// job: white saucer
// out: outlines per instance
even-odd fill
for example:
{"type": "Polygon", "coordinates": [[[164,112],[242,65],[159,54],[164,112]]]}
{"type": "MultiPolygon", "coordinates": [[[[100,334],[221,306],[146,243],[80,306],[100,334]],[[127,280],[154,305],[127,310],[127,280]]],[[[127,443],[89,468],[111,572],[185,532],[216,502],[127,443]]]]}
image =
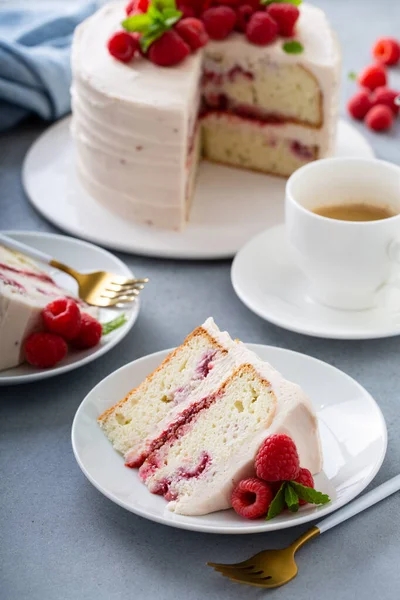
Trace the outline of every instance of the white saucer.
{"type": "MultiPolygon", "coordinates": [[[[66,118],[51,127],[33,144],[26,157],[22,173],[25,190],[35,208],[46,218],[57,226],[71,234],[113,249],[151,256],[184,259],[214,259],[231,257],[253,236],[266,228],[282,222],[285,179],[230,168],[203,162],[200,169],[190,223],[183,233],[164,231],[135,225],[113,214],[92,199],[82,188],[75,173],[74,149],[69,129],[71,118],[66,118]],[[56,199],[53,190],[57,190],[56,199]]],[[[369,144],[355,128],[342,120],[339,125],[336,155],[371,158],[375,155],[369,144]]]]}
{"type": "MultiPolygon", "coordinates": [[[[98,270],[105,270],[131,278],[133,274],[127,266],[117,258],[105,250],[88,243],[68,237],[54,234],[16,231],[3,231],[6,235],[40,250],[82,272],[88,272],[98,270]]],[[[98,319],[103,323],[111,320],[123,312],[126,316],[127,322],[119,328],[102,338],[99,345],[91,349],[70,351],[64,360],[60,362],[58,366],[50,369],[38,369],[26,364],[10,369],[0,371],[0,385],[21,384],[56,376],[80,367],[98,358],[110,350],[126,336],[136,321],[139,311],[139,300],[132,304],[128,304],[123,310],[113,308],[99,309],[98,319]]],[[[71,277],[51,267],[42,266],[59,285],[77,295],[77,284],[71,277]]]]}
{"type": "Polygon", "coordinates": [[[324,471],[316,477],[316,488],[330,495],[332,502],[322,507],[305,506],[296,514],[284,513],[270,521],[261,520],[249,521],[240,517],[232,510],[222,511],[203,516],[191,517],[174,514],[167,510],[164,498],[151,494],[139,479],[136,471],[125,468],[123,457],[115,451],[96,422],[99,415],[122,398],[160,364],[167,354],[167,350],[144,357],[125,366],[113,373],[97,385],[84,399],[75,416],[72,428],[72,446],[78,464],[91,483],[103,494],[115,503],[136,514],[156,522],[179,528],[212,533],[239,534],[263,532],[291,527],[322,517],[347,503],[356,496],[367,486],[377,473],[385,456],[387,443],[387,431],[383,416],[377,404],[365,389],[343,372],[317,359],[291,351],[257,344],[248,344],[260,357],[274,365],[285,377],[300,384],[313,402],[319,421],[324,459],[324,471]]]}
{"type": "Polygon", "coordinates": [[[288,330],[317,337],[343,339],[369,339],[389,337],[400,334],[400,289],[388,288],[381,296],[381,303],[379,307],[371,310],[353,311],[338,310],[323,306],[312,299],[309,294],[309,285],[307,279],[294,263],[286,239],[284,225],[278,225],[256,236],[241,249],[233,261],[231,272],[232,283],[236,293],[246,306],[260,317],[288,330]]]}

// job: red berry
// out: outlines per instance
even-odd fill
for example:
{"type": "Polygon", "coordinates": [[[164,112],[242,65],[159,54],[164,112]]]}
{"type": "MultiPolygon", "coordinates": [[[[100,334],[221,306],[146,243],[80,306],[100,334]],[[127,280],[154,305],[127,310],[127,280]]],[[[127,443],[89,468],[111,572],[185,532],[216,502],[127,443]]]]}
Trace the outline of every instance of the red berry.
{"type": "Polygon", "coordinates": [[[270,482],[286,480],[293,480],[298,476],[300,468],[299,459],[296,446],[292,439],[285,434],[275,434],[268,437],[262,445],[257,455],[255,463],[257,476],[262,479],[270,482]]]}
{"type": "Polygon", "coordinates": [[[183,14],[183,18],[189,18],[196,17],[196,13],[193,7],[188,4],[182,4],[184,5],[179,5],[179,9],[183,14]]]}
{"type": "MultiPolygon", "coordinates": [[[[299,474],[296,479],[293,480],[297,482],[304,486],[312,488],[314,488],[314,481],[313,477],[311,473],[308,469],[302,468],[301,468],[299,474]]],[[[299,499],[299,505],[304,505],[308,503],[304,500],[299,499]]]]}
{"type": "Polygon", "coordinates": [[[208,1],[206,4],[205,0],[178,0],[177,5],[178,9],[183,12],[183,17],[192,17],[194,16],[199,17],[203,11],[207,7],[208,9],[208,1]],[[207,4],[207,6],[204,5],[207,4]]]}
{"type": "Polygon", "coordinates": [[[259,11],[263,11],[265,7],[264,6],[260,4],[260,0],[242,0],[242,1],[240,4],[246,5],[247,4],[251,6],[253,10],[253,12],[259,11]]]}
{"type": "Polygon", "coordinates": [[[386,65],[395,65],[399,62],[400,58],[400,46],[399,42],[392,38],[379,38],[373,47],[372,53],[374,58],[380,62],[386,65]]]}
{"type": "Polygon", "coordinates": [[[379,104],[383,104],[388,106],[396,116],[397,115],[400,107],[396,105],[395,100],[400,94],[400,93],[390,89],[383,86],[375,89],[372,95],[372,104],[374,105],[379,104]]]}
{"type": "Polygon", "coordinates": [[[86,313],[82,313],[81,325],[80,330],[77,336],[71,341],[71,345],[76,348],[81,349],[90,348],[96,346],[100,341],[102,334],[102,327],[99,321],[90,315],[86,313]]]}
{"type": "Polygon", "coordinates": [[[265,12],[256,12],[251,17],[246,29],[246,36],[249,42],[253,44],[263,46],[272,43],[276,38],[278,34],[278,25],[270,15],[265,12]]]}
{"type": "Polygon", "coordinates": [[[184,60],[190,53],[190,49],[188,45],[174,30],[168,30],[159,38],[151,44],[148,54],[149,59],[154,63],[160,66],[172,66],[177,64],[184,60]]]}
{"type": "Polygon", "coordinates": [[[265,482],[255,477],[240,481],[234,489],[232,493],[231,500],[232,507],[239,515],[249,519],[255,519],[266,515],[274,496],[270,486],[265,482]]]}
{"type": "Polygon", "coordinates": [[[214,2],[215,5],[221,5],[232,6],[230,7],[236,8],[241,2],[241,0],[219,0],[214,2]]]}
{"type": "Polygon", "coordinates": [[[358,79],[358,83],[363,87],[373,90],[378,87],[386,85],[387,78],[385,68],[381,65],[377,64],[375,65],[371,65],[367,67],[359,74],[358,79]]]}
{"type": "Polygon", "coordinates": [[[241,32],[245,32],[249,21],[254,12],[253,7],[249,4],[243,4],[237,8],[236,15],[237,19],[235,29],[241,32]]]}
{"type": "Polygon", "coordinates": [[[77,336],[80,330],[81,324],[81,315],[79,307],[74,300],[66,298],[59,298],[48,304],[42,311],[42,316],[45,329],[50,332],[62,336],[65,340],[70,340],[77,336]]]}
{"type": "Polygon", "coordinates": [[[108,43],[108,49],[110,54],[116,59],[122,62],[126,63],[130,61],[133,57],[135,53],[138,49],[138,44],[137,40],[128,33],[124,31],[115,33],[109,40],[108,43]]]}
{"type": "Polygon", "coordinates": [[[131,0],[126,6],[125,10],[127,15],[129,16],[133,13],[143,13],[147,12],[149,6],[150,0],[131,0]]]}
{"type": "Polygon", "coordinates": [[[370,109],[365,118],[365,122],[369,128],[375,131],[381,131],[386,130],[390,128],[393,122],[393,113],[391,109],[386,105],[382,104],[377,104],[370,109]]]}
{"type": "Polygon", "coordinates": [[[217,7],[212,7],[204,11],[202,15],[202,19],[209,37],[214,40],[223,40],[230,34],[234,27],[236,22],[236,13],[231,7],[225,6],[215,6],[217,7]]]}
{"type": "Polygon", "coordinates": [[[65,340],[61,337],[52,333],[39,332],[31,334],[25,341],[24,348],[26,361],[33,366],[40,368],[50,368],[54,366],[66,356],[68,348],[65,340]]]}
{"type": "Polygon", "coordinates": [[[292,4],[286,3],[273,3],[267,6],[267,13],[275,20],[278,26],[278,34],[284,37],[293,37],[295,25],[300,15],[300,12],[298,8],[292,4]]]}
{"type": "Polygon", "coordinates": [[[354,95],[348,102],[347,107],[349,112],[352,117],[356,119],[363,120],[365,116],[372,106],[372,102],[371,100],[369,91],[365,90],[361,90],[354,95]]]}
{"type": "Polygon", "coordinates": [[[208,36],[205,30],[203,22],[198,19],[194,18],[183,18],[176,24],[175,29],[184,41],[188,44],[192,51],[194,51],[201,47],[205,46],[208,41],[208,36]]]}

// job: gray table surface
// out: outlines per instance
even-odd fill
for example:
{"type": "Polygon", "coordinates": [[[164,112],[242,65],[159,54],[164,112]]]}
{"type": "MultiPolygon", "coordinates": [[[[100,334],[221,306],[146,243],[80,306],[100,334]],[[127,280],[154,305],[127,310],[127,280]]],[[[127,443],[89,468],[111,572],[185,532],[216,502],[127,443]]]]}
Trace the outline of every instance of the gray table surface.
{"type": "MultiPolygon", "coordinates": [[[[151,276],[152,284],[145,292],[138,322],[128,337],[108,354],[80,370],[50,380],[16,387],[0,388],[0,540],[0,600],[117,600],[154,598],[160,600],[238,599],[267,597],[302,600],[319,597],[329,600],[398,599],[400,586],[400,527],[398,494],[309,544],[298,554],[299,576],[286,587],[269,592],[233,584],[204,565],[206,561],[237,562],[266,547],[283,546],[303,531],[305,527],[265,535],[227,536],[194,533],[162,526],[133,515],[106,499],[87,481],[74,460],[70,440],[71,423],[76,410],[84,396],[101,379],[125,363],[152,352],[179,344],[185,334],[211,314],[223,328],[246,341],[270,344],[295,350],[323,359],[350,374],[369,390],[382,408],[390,434],[386,459],[371,488],[398,473],[400,459],[399,339],[355,342],[321,340],[295,334],[270,325],[248,311],[235,296],[230,281],[230,261],[197,262],[158,260],[120,254],[121,258],[139,274],[151,276]]],[[[369,60],[371,43],[380,35],[399,35],[400,4],[394,1],[328,0],[315,2],[326,10],[340,37],[344,53],[344,100],[355,86],[346,79],[347,71],[361,69],[369,60]]],[[[30,121],[0,137],[0,229],[55,231],[29,204],[21,186],[20,171],[25,152],[45,127],[36,121],[30,121]]],[[[359,128],[370,140],[380,157],[400,164],[399,126],[388,135],[369,134],[361,124],[359,128]]]]}

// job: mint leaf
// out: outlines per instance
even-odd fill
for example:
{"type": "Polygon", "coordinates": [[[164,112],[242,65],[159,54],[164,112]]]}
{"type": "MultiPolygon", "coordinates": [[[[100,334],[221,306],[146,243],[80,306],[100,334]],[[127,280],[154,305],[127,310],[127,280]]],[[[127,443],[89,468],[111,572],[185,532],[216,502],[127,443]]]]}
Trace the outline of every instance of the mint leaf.
{"type": "Polygon", "coordinates": [[[396,106],[400,106],[400,95],[396,97],[394,101],[394,102],[396,106]]]}
{"type": "Polygon", "coordinates": [[[288,483],[285,488],[285,501],[288,508],[291,512],[297,512],[299,508],[299,499],[297,494],[293,487],[292,487],[290,483],[288,483]]]}
{"type": "Polygon", "coordinates": [[[286,482],[283,482],[277,493],[274,498],[269,507],[267,515],[266,520],[270,520],[278,515],[282,512],[285,507],[285,492],[286,482]]]}
{"type": "Polygon", "coordinates": [[[348,78],[352,81],[356,81],[357,79],[357,73],[356,73],[353,71],[352,71],[348,73],[348,78]]]}
{"type": "Polygon", "coordinates": [[[151,18],[147,13],[139,14],[131,16],[125,19],[121,24],[124,29],[130,32],[144,32],[150,26],[152,22],[151,18]]]}
{"type": "Polygon", "coordinates": [[[102,324],[102,334],[103,336],[107,335],[118,328],[125,324],[127,321],[126,317],[124,313],[123,313],[112,320],[102,324]]]}
{"type": "Polygon", "coordinates": [[[304,486],[303,485],[293,481],[291,481],[290,484],[294,489],[299,499],[303,500],[308,503],[313,504],[321,505],[329,503],[331,500],[329,496],[318,491],[312,488],[304,486]]]}
{"type": "Polygon", "coordinates": [[[272,3],[288,3],[296,6],[300,6],[302,2],[302,0],[261,0],[261,2],[260,3],[265,6],[267,6],[272,3]]]}
{"type": "Polygon", "coordinates": [[[293,41],[285,42],[282,46],[283,50],[287,53],[290,54],[298,54],[303,53],[304,49],[303,45],[299,42],[295,40],[291,40],[293,41]]]}

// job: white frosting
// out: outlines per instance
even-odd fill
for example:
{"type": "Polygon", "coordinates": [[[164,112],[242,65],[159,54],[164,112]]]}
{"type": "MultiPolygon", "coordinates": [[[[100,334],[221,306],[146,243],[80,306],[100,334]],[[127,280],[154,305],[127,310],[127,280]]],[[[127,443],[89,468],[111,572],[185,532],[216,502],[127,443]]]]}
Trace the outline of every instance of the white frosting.
{"type": "MultiPolygon", "coordinates": [[[[107,49],[107,40],[119,27],[124,15],[125,0],[106,5],[77,28],[73,43],[72,56],[73,81],[72,90],[73,123],[72,130],[77,152],[77,167],[83,184],[92,196],[110,209],[139,222],[178,230],[185,224],[186,193],[188,175],[187,158],[191,123],[197,108],[203,57],[201,51],[189,57],[181,64],[172,68],[161,68],[146,60],[138,59],[124,65],[111,57],[107,49]]],[[[302,132],[306,132],[306,143],[317,143],[321,148],[322,156],[330,153],[334,139],[337,105],[339,53],[329,25],[322,11],[308,5],[302,5],[301,16],[297,25],[298,37],[306,49],[302,55],[288,55],[281,48],[281,41],[266,47],[258,47],[248,43],[243,35],[234,34],[222,42],[211,42],[205,49],[206,56],[217,48],[235,58],[240,65],[261,57],[266,60],[303,65],[313,73],[320,84],[324,100],[324,126],[309,133],[308,127],[284,125],[280,132],[290,136],[292,127],[297,127],[293,134],[302,142],[302,132]]]]}
{"type": "MultiPolygon", "coordinates": [[[[203,326],[214,339],[229,352],[227,356],[216,362],[208,377],[204,381],[185,401],[177,406],[159,423],[154,428],[147,441],[153,440],[173,423],[185,409],[215,392],[234,370],[243,365],[250,364],[254,367],[260,377],[269,382],[277,401],[275,414],[271,425],[252,438],[246,446],[241,448],[240,453],[235,452],[230,459],[218,472],[211,483],[200,478],[193,483],[195,493],[181,496],[175,501],[169,503],[168,508],[181,514],[198,515],[229,508],[230,498],[234,483],[254,472],[254,460],[258,450],[265,438],[274,433],[285,433],[295,441],[299,453],[301,465],[315,474],[322,469],[322,454],[316,417],[311,403],[302,389],[297,385],[284,379],[271,365],[263,361],[243,344],[232,340],[227,332],[221,332],[210,317],[203,326]]],[[[181,465],[173,461],[168,465],[172,472],[179,469],[181,465]]],[[[147,482],[151,487],[157,479],[157,470],[147,482]]],[[[146,470],[146,462],[142,468],[146,470]]]]}
{"type": "MultiPolygon", "coordinates": [[[[0,370],[11,368],[20,364],[24,361],[23,344],[24,340],[32,333],[42,328],[41,310],[50,302],[58,297],[71,296],[70,292],[65,291],[54,282],[47,280],[48,274],[38,268],[36,264],[19,254],[0,246],[0,370]]],[[[91,309],[85,305],[85,311],[95,313],[96,309],[91,309]]]]}

